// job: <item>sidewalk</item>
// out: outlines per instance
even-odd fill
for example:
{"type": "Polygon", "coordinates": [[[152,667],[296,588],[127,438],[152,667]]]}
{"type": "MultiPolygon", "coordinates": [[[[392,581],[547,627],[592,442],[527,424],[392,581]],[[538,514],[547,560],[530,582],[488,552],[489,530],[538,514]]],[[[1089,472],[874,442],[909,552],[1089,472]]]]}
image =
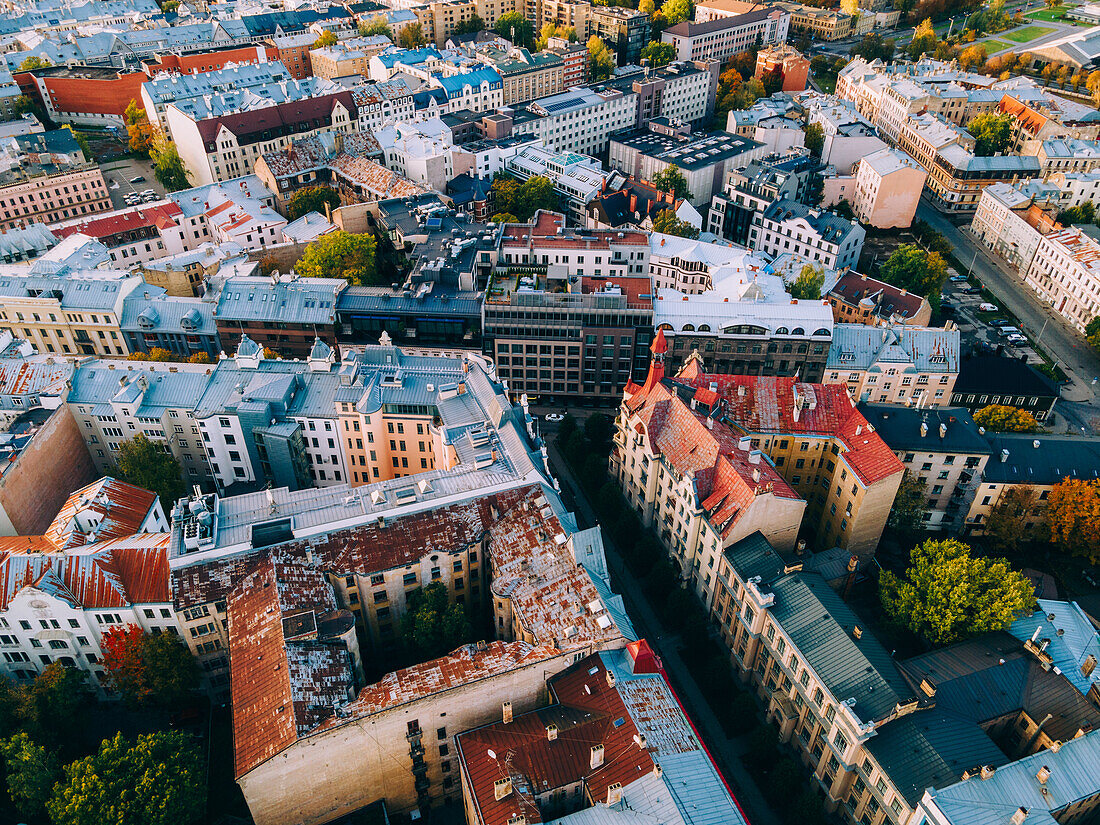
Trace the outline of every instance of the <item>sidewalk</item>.
{"type": "MultiPolygon", "coordinates": [[[[614,591],[622,595],[634,627],[660,657],[670,681],[720,770],[734,791],[737,801],[751,825],[780,825],[780,819],[767,804],[752,778],[741,764],[740,756],[746,749],[740,740],[728,738],[698,687],[690,671],[679,655],[678,634],[666,630],[644,595],[639,584],[623,561],[613,537],[605,529],[603,536],[609,570],[612,574],[614,591]]],[[[588,502],[587,497],[554,444],[549,443],[549,456],[554,471],[561,482],[564,497],[573,503],[573,509],[582,525],[595,526],[598,521],[588,502]]]]}

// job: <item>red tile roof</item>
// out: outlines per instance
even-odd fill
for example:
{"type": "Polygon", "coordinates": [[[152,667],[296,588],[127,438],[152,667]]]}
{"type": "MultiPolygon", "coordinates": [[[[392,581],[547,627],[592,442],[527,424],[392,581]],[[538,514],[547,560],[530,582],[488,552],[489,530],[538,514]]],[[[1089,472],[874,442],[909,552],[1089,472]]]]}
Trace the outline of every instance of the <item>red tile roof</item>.
{"type": "Polygon", "coordinates": [[[136,534],[141,528],[157,500],[156,493],[110,477],[104,477],[72,493],[60,509],[46,531],[45,538],[59,550],[94,542],[136,534]]]}
{"type": "Polygon", "coordinates": [[[120,234],[138,229],[150,227],[162,228],[175,225],[182,211],[176,203],[170,202],[165,204],[138,208],[57,228],[51,230],[56,236],[62,239],[76,233],[82,233],[98,240],[104,240],[120,234]]]}

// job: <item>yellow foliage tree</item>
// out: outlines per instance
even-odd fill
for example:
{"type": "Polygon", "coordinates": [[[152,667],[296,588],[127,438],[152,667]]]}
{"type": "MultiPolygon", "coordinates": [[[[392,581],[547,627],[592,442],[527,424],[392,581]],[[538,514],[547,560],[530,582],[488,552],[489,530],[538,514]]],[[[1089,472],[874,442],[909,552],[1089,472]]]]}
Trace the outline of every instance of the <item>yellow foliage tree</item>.
{"type": "Polygon", "coordinates": [[[975,422],[989,430],[997,432],[1036,432],[1039,428],[1039,424],[1030,412],[1006,405],[990,405],[977,411],[973,417],[975,422]]]}
{"type": "Polygon", "coordinates": [[[1074,554],[1087,557],[1093,564],[1100,563],[1100,481],[1094,480],[1075,479],[1067,477],[1050,491],[1046,516],[1052,542],[1074,554]]]}

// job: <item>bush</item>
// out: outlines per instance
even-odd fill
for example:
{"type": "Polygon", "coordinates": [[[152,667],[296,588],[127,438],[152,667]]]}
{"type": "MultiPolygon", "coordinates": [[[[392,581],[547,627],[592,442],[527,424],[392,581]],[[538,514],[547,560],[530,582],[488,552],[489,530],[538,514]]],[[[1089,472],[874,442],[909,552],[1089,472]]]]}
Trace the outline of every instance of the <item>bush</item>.
{"type": "Polygon", "coordinates": [[[666,558],[654,564],[646,576],[643,585],[643,589],[651,602],[663,602],[671,591],[676,581],[676,574],[670,562],[666,558]]]}
{"type": "Polygon", "coordinates": [[[606,524],[610,524],[617,521],[625,506],[625,502],[616,483],[612,480],[608,480],[599,489],[597,500],[593,503],[606,524]]]}

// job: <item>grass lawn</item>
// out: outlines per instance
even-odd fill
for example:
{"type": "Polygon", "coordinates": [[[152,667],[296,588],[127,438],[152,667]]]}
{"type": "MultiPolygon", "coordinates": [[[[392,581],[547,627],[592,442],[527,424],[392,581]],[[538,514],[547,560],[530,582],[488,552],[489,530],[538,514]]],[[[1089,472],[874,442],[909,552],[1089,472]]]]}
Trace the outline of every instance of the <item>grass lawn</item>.
{"type": "Polygon", "coordinates": [[[1016,43],[1026,43],[1054,32],[1053,28],[1037,26],[1028,26],[1006,33],[1001,34],[1000,37],[1016,43]]]}
{"type": "Polygon", "coordinates": [[[995,40],[991,40],[987,41],[983,41],[979,44],[985,47],[987,55],[993,55],[1012,47],[1012,44],[1002,42],[995,40]]]}

